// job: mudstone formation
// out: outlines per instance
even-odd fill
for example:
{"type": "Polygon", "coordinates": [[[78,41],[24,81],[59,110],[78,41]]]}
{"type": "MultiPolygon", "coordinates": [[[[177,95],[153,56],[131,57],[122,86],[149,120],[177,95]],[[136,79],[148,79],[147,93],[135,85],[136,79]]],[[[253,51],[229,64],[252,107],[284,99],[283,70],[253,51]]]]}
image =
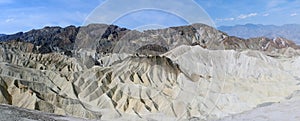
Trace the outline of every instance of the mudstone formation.
{"type": "MultiPolygon", "coordinates": [[[[23,114],[28,114],[30,120],[38,120],[33,115],[39,115],[53,120],[76,120],[68,117],[61,117],[55,114],[77,117],[77,120],[189,120],[241,120],[250,115],[255,117],[255,111],[260,109],[269,110],[276,109],[285,111],[281,103],[287,103],[290,107],[299,106],[293,111],[299,111],[300,107],[297,102],[300,98],[298,93],[300,80],[300,55],[299,46],[292,41],[282,38],[269,39],[264,37],[244,39],[228,35],[211,27],[202,24],[198,24],[155,30],[139,31],[131,30],[112,25],[94,24],[81,27],[70,26],[65,28],[55,27],[48,27],[23,33],[1,36],[0,51],[0,103],[5,105],[0,105],[0,110],[7,109],[23,114]],[[8,105],[45,112],[48,114],[20,109],[8,105]]],[[[263,116],[267,120],[273,117],[263,116]]]]}

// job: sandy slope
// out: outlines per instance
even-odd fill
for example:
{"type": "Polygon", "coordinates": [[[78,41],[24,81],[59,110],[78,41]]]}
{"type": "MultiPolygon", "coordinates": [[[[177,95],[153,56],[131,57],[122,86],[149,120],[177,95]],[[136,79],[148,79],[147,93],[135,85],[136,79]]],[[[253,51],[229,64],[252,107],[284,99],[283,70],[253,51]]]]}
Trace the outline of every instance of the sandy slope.
{"type": "Polygon", "coordinates": [[[299,121],[300,119],[300,102],[299,93],[298,96],[290,100],[281,102],[280,103],[276,103],[268,106],[262,107],[257,108],[253,110],[245,112],[244,113],[231,116],[225,118],[218,121],[299,121]]]}

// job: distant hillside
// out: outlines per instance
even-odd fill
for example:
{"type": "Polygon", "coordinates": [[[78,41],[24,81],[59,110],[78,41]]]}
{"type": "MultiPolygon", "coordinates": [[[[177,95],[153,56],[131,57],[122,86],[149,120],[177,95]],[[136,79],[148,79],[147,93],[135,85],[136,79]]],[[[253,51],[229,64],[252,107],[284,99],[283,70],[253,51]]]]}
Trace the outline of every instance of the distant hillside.
{"type": "Polygon", "coordinates": [[[0,37],[6,35],[4,34],[0,34],[0,37]]]}
{"type": "Polygon", "coordinates": [[[212,27],[202,24],[196,24],[184,26],[173,27],[155,30],[149,30],[142,32],[131,30],[113,25],[99,24],[90,24],[92,25],[78,27],[70,26],[64,28],[60,27],[45,27],[41,29],[37,29],[26,32],[21,32],[14,34],[0,37],[0,41],[4,42],[16,40],[31,43],[39,47],[34,50],[34,52],[41,53],[62,52],[71,55],[71,53],[78,48],[88,48],[95,50],[99,53],[106,53],[119,52],[147,54],[155,55],[161,53],[163,53],[176,47],[182,45],[199,45],[208,49],[235,49],[233,50],[250,49],[268,51],[290,47],[298,50],[300,47],[293,42],[281,37],[278,37],[270,39],[265,37],[261,37],[246,39],[230,36],[212,27]]]}
{"type": "Polygon", "coordinates": [[[300,25],[298,24],[289,24],[280,26],[270,25],[252,24],[247,24],[245,25],[227,26],[222,26],[218,28],[219,30],[223,31],[232,36],[236,36],[244,38],[249,38],[258,37],[262,36],[270,38],[283,37],[294,41],[299,44],[300,44],[300,25]]]}

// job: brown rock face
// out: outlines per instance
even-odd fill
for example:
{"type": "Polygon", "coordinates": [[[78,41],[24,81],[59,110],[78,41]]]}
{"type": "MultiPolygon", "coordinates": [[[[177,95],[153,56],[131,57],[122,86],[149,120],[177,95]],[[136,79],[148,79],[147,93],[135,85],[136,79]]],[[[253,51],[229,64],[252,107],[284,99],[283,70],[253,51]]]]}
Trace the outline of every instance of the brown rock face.
{"type": "Polygon", "coordinates": [[[159,45],[153,44],[148,44],[150,45],[146,45],[141,47],[137,50],[137,54],[138,53],[145,55],[159,55],[164,53],[168,51],[169,50],[165,47],[159,45]]]}

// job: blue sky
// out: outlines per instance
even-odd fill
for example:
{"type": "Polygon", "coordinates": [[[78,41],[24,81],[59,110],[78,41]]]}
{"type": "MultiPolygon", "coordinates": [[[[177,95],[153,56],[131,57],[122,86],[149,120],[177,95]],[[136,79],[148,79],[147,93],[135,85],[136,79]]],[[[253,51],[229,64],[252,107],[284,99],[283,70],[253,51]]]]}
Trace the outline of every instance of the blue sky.
{"type": "Polygon", "coordinates": [[[300,23],[300,0],[204,0],[195,0],[204,7],[207,12],[211,15],[217,25],[217,26],[224,25],[231,25],[251,23],[258,24],[272,24],[276,25],[300,23]]]}
{"type": "MultiPolygon", "coordinates": [[[[0,0],[0,33],[11,34],[20,31],[27,31],[33,29],[43,28],[45,26],[60,26],[77,25],[75,26],[83,25],[86,19],[96,7],[108,1],[106,0],[25,0],[0,0]]],[[[207,13],[216,26],[243,24],[251,23],[258,24],[275,24],[273,25],[291,24],[295,23],[300,24],[300,0],[194,0],[194,2],[203,8],[207,13]]],[[[133,21],[136,19],[142,20],[141,24],[158,24],[161,26],[168,26],[186,24],[186,21],[179,17],[172,15],[165,15],[169,13],[157,13],[149,11],[140,12],[140,11],[117,20],[113,23],[126,27],[133,28],[141,25],[129,26],[140,22],[133,21]],[[160,18],[161,21],[167,21],[164,23],[153,21],[149,16],[156,18],[160,18]],[[162,17],[168,17],[167,18],[162,19],[162,17]]],[[[140,5],[144,3],[135,4],[128,2],[121,3],[115,2],[114,8],[108,8],[112,11],[120,6],[140,5]]],[[[172,0],[175,2],[161,3],[171,6],[176,6],[183,0],[172,0]]],[[[184,11],[185,9],[192,8],[189,6],[179,5],[178,11],[184,11]]],[[[197,13],[197,9],[192,13],[187,13],[187,15],[193,16],[197,13]]],[[[102,13],[100,16],[109,16],[102,13]]],[[[131,0],[122,0],[126,2],[131,0]]],[[[163,1],[165,0],[158,0],[163,1]]]]}

